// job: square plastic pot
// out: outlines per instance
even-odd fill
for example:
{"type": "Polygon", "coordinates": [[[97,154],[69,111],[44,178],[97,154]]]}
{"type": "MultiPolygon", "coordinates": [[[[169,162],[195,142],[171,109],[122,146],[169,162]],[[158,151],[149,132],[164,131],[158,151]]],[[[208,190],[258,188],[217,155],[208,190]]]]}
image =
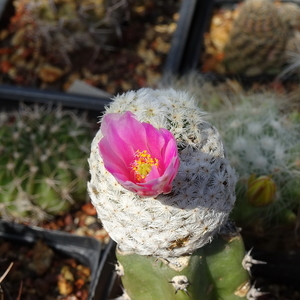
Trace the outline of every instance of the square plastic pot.
{"type": "MultiPolygon", "coordinates": [[[[106,105],[110,103],[110,97],[104,97],[82,96],[75,94],[60,92],[55,92],[47,90],[42,90],[35,88],[20,87],[13,85],[0,85],[0,101],[8,103],[19,101],[27,103],[35,102],[42,103],[48,103],[50,102],[55,104],[59,103],[66,107],[77,108],[89,110],[102,111],[106,105]]],[[[14,14],[13,0],[0,0],[0,30],[6,27],[10,19],[14,14]]],[[[194,13],[194,6],[198,5],[198,2],[202,2],[206,7],[206,2],[208,2],[210,6],[210,1],[184,0],[181,5],[180,15],[188,16],[187,20],[191,19],[190,15],[194,13]]],[[[173,43],[176,43],[180,47],[180,45],[185,45],[185,42],[188,38],[187,34],[189,27],[184,24],[185,22],[181,21],[182,25],[184,29],[177,33],[175,37],[173,37],[173,43]]],[[[168,73],[170,68],[177,68],[173,63],[173,59],[176,59],[179,64],[181,60],[181,55],[177,55],[176,51],[171,54],[172,59],[165,62],[165,69],[168,73]]],[[[163,77],[165,72],[163,70],[163,77]]]]}
{"type": "Polygon", "coordinates": [[[3,28],[4,28],[8,25],[11,15],[13,15],[15,10],[13,4],[13,0],[1,0],[0,3],[0,29],[3,28]]]}
{"type": "Polygon", "coordinates": [[[82,264],[90,268],[91,270],[91,280],[89,290],[89,295],[88,300],[102,300],[107,299],[105,295],[109,293],[109,278],[105,278],[101,277],[104,282],[100,280],[101,273],[113,245],[112,243],[105,247],[97,240],[91,237],[83,236],[79,236],[65,232],[46,230],[40,227],[28,226],[8,222],[0,221],[0,237],[7,240],[31,244],[39,240],[41,240],[46,243],[49,247],[77,260],[82,264]]]}
{"type": "Polygon", "coordinates": [[[28,104],[33,103],[38,103],[45,104],[47,103],[60,104],[64,107],[69,108],[77,108],[87,110],[100,112],[104,110],[104,106],[108,105],[111,99],[104,97],[94,97],[84,96],[59,92],[48,91],[35,89],[31,88],[27,88],[5,85],[0,85],[0,100],[1,106],[16,106],[20,101],[28,104]]]}

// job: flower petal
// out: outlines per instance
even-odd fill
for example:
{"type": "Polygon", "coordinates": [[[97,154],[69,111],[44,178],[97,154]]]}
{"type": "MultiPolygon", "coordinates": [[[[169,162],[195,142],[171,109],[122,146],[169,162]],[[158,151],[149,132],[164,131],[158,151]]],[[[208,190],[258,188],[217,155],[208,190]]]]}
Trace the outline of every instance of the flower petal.
{"type": "Polygon", "coordinates": [[[179,159],[176,141],[172,133],[167,130],[162,128],[158,129],[147,123],[142,123],[138,121],[133,113],[128,111],[122,114],[112,113],[114,114],[106,114],[103,118],[101,128],[103,136],[99,143],[99,150],[103,160],[105,167],[123,187],[144,197],[154,197],[162,193],[169,193],[172,188],[172,183],[177,173],[179,166],[179,159]]]}

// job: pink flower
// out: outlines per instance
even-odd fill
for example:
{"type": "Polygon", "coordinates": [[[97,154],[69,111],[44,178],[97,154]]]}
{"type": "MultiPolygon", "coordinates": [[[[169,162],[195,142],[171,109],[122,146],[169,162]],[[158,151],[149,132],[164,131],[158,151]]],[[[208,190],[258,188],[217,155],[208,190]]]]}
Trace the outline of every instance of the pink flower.
{"type": "Polygon", "coordinates": [[[179,166],[179,160],[177,147],[175,138],[171,132],[162,128],[158,129],[147,123],[142,123],[137,120],[135,115],[129,111],[122,114],[116,113],[108,113],[103,118],[101,126],[101,130],[103,137],[98,144],[100,153],[105,167],[123,187],[142,196],[150,196],[155,197],[162,193],[166,194],[171,192],[172,187],[172,183],[177,173],[179,166]]]}

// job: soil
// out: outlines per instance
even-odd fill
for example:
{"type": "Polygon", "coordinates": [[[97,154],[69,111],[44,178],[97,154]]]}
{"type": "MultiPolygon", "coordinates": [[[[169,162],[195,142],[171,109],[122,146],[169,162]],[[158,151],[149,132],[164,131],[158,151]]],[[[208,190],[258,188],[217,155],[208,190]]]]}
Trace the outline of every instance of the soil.
{"type": "Polygon", "coordinates": [[[91,203],[87,203],[79,208],[74,208],[69,212],[58,216],[50,220],[45,221],[36,225],[45,229],[62,231],[75,234],[81,236],[87,236],[95,238],[104,245],[108,243],[110,239],[107,233],[103,227],[101,221],[97,218],[97,214],[95,209],[91,203]]]}
{"type": "Polygon", "coordinates": [[[2,275],[8,272],[1,281],[1,289],[0,294],[4,299],[23,300],[40,300],[38,299],[53,300],[57,299],[64,300],[70,299],[77,300],[86,300],[88,297],[88,291],[91,272],[89,268],[82,265],[76,260],[51,249],[44,242],[39,241],[33,245],[0,240],[0,252],[1,256],[0,271],[2,275]]]}
{"type": "MultiPolygon", "coordinates": [[[[28,0],[15,0],[16,12],[7,28],[0,31],[0,84],[9,84],[55,90],[67,90],[75,79],[79,79],[104,90],[112,95],[132,89],[136,89],[147,86],[155,86],[162,74],[164,62],[170,48],[172,35],[176,28],[181,0],[153,1],[155,0],[126,1],[127,7],[122,18],[118,18],[118,34],[109,37],[105,36],[105,43],[94,43],[92,47],[84,47],[77,49],[73,44],[67,45],[63,44],[52,50],[37,31],[33,32],[36,26],[24,8],[24,3],[28,0]]],[[[66,37],[66,43],[71,40],[66,37]]],[[[45,29],[47,24],[42,23],[45,29]]]]}

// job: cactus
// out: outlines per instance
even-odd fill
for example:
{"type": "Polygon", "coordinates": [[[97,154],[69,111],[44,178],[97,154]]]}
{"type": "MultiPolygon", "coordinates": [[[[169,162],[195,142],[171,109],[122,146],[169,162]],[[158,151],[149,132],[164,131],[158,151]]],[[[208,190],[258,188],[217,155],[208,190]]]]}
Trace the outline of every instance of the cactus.
{"type": "MultiPolygon", "coordinates": [[[[208,113],[206,119],[219,129],[220,134],[227,147],[227,156],[231,164],[235,168],[239,179],[236,186],[236,193],[237,197],[235,206],[230,216],[238,226],[243,228],[244,238],[246,233],[251,235],[269,237],[276,232],[284,232],[285,237],[287,228],[297,228],[297,214],[299,207],[300,193],[299,184],[300,180],[299,169],[299,160],[300,146],[299,142],[300,122],[298,106],[292,107],[292,97],[284,97],[273,91],[244,91],[238,82],[229,80],[213,85],[200,75],[196,73],[191,73],[179,79],[170,78],[168,82],[161,83],[161,87],[165,88],[169,86],[191,91],[198,101],[199,107],[204,107],[208,113]]],[[[297,95],[295,92],[295,100],[298,101],[297,95]]],[[[294,240],[292,233],[289,237],[294,240]]]]}
{"type": "Polygon", "coordinates": [[[126,286],[128,295],[136,295],[134,299],[146,299],[144,300],[165,299],[167,300],[176,299],[243,299],[249,291],[250,285],[248,272],[244,269],[241,263],[243,259],[245,250],[241,237],[238,233],[234,236],[222,234],[218,234],[211,243],[195,251],[190,256],[181,256],[169,261],[151,256],[143,256],[135,254],[128,254],[117,251],[118,264],[117,268],[125,271],[120,273],[123,284],[126,286]],[[145,284],[145,282],[150,282],[150,284],[145,284]],[[154,291],[152,287],[156,287],[154,291]]]}
{"type": "Polygon", "coordinates": [[[300,31],[294,31],[293,37],[292,35],[287,42],[285,50],[285,56],[287,64],[283,70],[279,75],[278,77],[281,78],[287,75],[288,74],[297,74],[299,77],[300,69],[300,31]]]}
{"type": "Polygon", "coordinates": [[[284,23],[288,24],[291,29],[294,30],[300,30],[300,7],[296,3],[282,2],[283,3],[278,3],[278,4],[277,8],[280,15],[284,22],[284,23]]]}
{"type": "Polygon", "coordinates": [[[99,0],[94,1],[88,0],[80,1],[76,0],[72,1],[56,0],[36,0],[32,1],[24,0],[16,0],[15,3],[17,14],[21,17],[11,26],[23,28],[13,40],[21,40],[25,42],[29,42],[29,47],[34,46],[36,52],[47,52],[56,57],[58,52],[63,59],[59,62],[70,64],[69,54],[76,50],[80,50],[86,48],[108,47],[111,42],[115,40],[120,31],[120,23],[126,18],[127,10],[127,4],[126,0],[115,1],[99,0]]]}
{"type": "Polygon", "coordinates": [[[282,17],[288,23],[290,27],[292,32],[291,36],[287,39],[284,55],[285,60],[287,64],[281,73],[280,72],[279,78],[287,74],[295,73],[299,75],[300,61],[300,8],[298,4],[292,3],[282,3],[278,8],[280,13],[282,17]]]}
{"type": "Polygon", "coordinates": [[[88,187],[90,197],[105,228],[118,245],[117,255],[119,260],[118,273],[125,275],[123,281],[126,291],[123,298],[135,300],[144,299],[230,299],[244,299],[250,289],[249,275],[242,267],[244,248],[240,237],[226,241],[217,237],[226,224],[235,201],[235,174],[224,154],[223,144],[217,130],[203,119],[204,114],[196,105],[195,100],[186,93],[168,89],[162,90],[142,89],[135,92],[131,91],[119,96],[115,97],[103,116],[101,126],[92,143],[89,161],[91,177],[88,187]],[[168,151],[174,154],[178,152],[180,163],[178,170],[176,162],[171,171],[161,162],[167,159],[159,155],[168,156],[168,151]],[[169,190],[169,176],[173,176],[172,170],[177,172],[169,190]],[[172,134],[177,144],[177,150],[171,148],[172,134]],[[163,139],[167,135],[170,139],[165,149],[163,139]],[[232,275],[227,275],[227,268],[232,269],[232,275]],[[140,167],[137,180],[137,161],[140,167]],[[156,187],[160,189],[158,194],[153,191],[156,187]],[[161,137],[153,136],[161,133],[161,137]],[[155,178],[158,171],[160,177],[155,178]]]}
{"type": "Polygon", "coordinates": [[[276,101],[274,95],[260,94],[255,94],[246,98],[231,110],[222,110],[222,115],[217,112],[210,116],[216,120],[220,120],[224,126],[221,135],[228,146],[228,155],[240,178],[237,187],[237,203],[232,216],[242,228],[250,224],[254,225],[259,219],[263,222],[265,230],[272,225],[283,221],[282,216],[286,214],[289,210],[291,214],[297,208],[300,197],[300,192],[298,188],[300,180],[299,172],[296,163],[299,152],[299,124],[291,122],[289,115],[280,113],[280,106],[276,101]],[[254,175],[256,179],[251,179],[254,175]]]}
{"type": "Polygon", "coordinates": [[[238,16],[235,20],[233,24],[229,39],[224,49],[224,58],[223,62],[228,73],[240,73],[249,76],[258,75],[264,73],[277,73],[284,62],[283,55],[287,40],[292,33],[289,26],[290,20],[284,17],[287,13],[279,11],[275,4],[268,0],[246,0],[241,5],[238,16]]]}
{"type": "Polygon", "coordinates": [[[257,227],[265,233],[276,225],[282,226],[289,225],[295,225],[300,196],[299,184],[300,180],[299,171],[299,154],[300,150],[299,139],[299,113],[293,109],[291,103],[287,104],[286,99],[274,92],[259,92],[249,91],[245,92],[236,82],[229,81],[214,87],[197,74],[191,74],[179,81],[170,83],[183,89],[192,90],[198,99],[200,107],[206,106],[208,113],[207,120],[220,129],[220,134],[227,146],[227,154],[231,164],[235,168],[239,179],[236,187],[237,201],[231,216],[241,228],[257,227]],[[251,195],[256,194],[255,200],[251,195]]]}
{"type": "Polygon", "coordinates": [[[52,215],[57,215],[66,211],[73,205],[86,200],[87,158],[89,140],[92,134],[92,126],[87,120],[85,115],[78,116],[72,111],[64,110],[60,107],[53,109],[50,105],[46,106],[35,105],[31,107],[22,104],[19,111],[0,112],[1,131],[0,152],[1,156],[0,163],[0,186],[1,192],[0,197],[1,215],[3,219],[36,223],[52,215]]]}

